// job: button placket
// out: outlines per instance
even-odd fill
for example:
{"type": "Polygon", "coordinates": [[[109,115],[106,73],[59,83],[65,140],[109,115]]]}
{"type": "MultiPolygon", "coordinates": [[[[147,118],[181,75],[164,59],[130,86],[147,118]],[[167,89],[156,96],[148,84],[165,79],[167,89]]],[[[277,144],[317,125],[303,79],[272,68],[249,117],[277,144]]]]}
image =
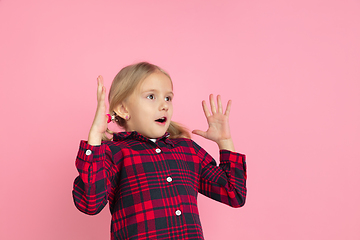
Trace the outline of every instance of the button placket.
{"type": "MultiPolygon", "coordinates": [[[[182,215],[182,211],[180,209],[176,209],[175,212],[174,212],[177,217],[180,217],[182,215]]],[[[173,179],[172,177],[168,175],[166,178],[166,180],[169,184],[170,183],[174,180],[173,179]]],[[[160,153],[163,151],[159,148],[157,148],[155,149],[156,153],[160,153]]],[[[166,162],[167,170],[170,170],[170,168],[166,162]]],[[[175,187],[174,184],[172,187],[175,187]]],[[[171,186],[170,184],[169,187],[171,187],[171,186]]]]}

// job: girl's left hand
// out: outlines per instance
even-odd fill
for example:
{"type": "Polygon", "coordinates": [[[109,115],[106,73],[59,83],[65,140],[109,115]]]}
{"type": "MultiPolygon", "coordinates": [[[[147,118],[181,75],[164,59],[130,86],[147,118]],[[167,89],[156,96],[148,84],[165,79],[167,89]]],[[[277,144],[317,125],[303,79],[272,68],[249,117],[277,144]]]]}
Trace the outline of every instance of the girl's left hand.
{"type": "Polygon", "coordinates": [[[224,114],[220,95],[217,96],[217,108],[216,106],[214,98],[212,94],[209,96],[211,111],[211,113],[208,108],[205,101],[202,101],[202,104],[205,116],[206,116],[209,127],[206,132],[199,130],[195,130],[191,132],[198,135],[199,135],[205,138],[213,141],[218,144],[220,149],[227,149],[231,151],[234,151],[233,143],[231,137],[229,123],[229,117],[231,105],[231,100],[228,101],[225,112],[224,114]]]}

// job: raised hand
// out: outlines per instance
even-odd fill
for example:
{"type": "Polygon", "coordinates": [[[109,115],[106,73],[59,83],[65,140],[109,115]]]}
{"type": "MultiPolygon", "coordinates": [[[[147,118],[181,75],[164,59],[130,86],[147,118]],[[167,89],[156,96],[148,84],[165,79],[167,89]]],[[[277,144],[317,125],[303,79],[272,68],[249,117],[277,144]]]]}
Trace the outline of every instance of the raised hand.
{"type": "Polygon", "coordinates": [[[103,83],[103,77],[100,75],[97,79],[97,107],[94,119],[89,133],[88,144],[93,145],[101,145],[101,143],[102,135],[106,132],[107,128],[107,122],[108,118],[106,114],[106,106],[105,102],[106,90],[103,83]]]}
{"type": "Polygon", "coordinates": [[[233,143],[231,137],[229,123],[229,117],[231,106],[231,100],[228,101],[225,112],[224,114],[220,95],[217,96],[217,108],[216,106],[214,98],[212,94],[209,97],[211,112],[209,110],[207,106],[205,101],[202,101],[203,110],[207,120],[209,126],[206,132],[199,130],[195,130],[191,132],[198,135],[199,135],[205,138],[213,141],[217,143],[220,149],[235,151],[233,143]]]}

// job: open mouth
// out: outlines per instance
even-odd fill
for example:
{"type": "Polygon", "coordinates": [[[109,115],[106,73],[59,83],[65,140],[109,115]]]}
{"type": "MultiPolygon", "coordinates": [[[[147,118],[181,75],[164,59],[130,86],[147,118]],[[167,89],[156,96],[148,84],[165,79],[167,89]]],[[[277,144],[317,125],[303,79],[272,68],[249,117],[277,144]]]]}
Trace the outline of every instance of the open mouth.
{"type": "Polygon", "coordinates": [[[166,117],[161,117],[163,118],[160,118],[154,121],[161,123],[165,123],[167,119],[166,117]]]}

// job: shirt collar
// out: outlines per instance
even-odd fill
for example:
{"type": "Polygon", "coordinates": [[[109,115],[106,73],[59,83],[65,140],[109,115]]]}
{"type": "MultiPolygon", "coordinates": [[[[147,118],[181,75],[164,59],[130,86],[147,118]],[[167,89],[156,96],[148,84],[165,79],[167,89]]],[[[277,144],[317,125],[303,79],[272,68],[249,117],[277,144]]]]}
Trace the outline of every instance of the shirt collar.
{"type": "MultiPolygon", "coordinates": [[[[113,138],[114,141],[121,141],[127,139],[134,139],[147,142],[149,141],[152,142],[149,138],[147,138],[135,131],[131,132],[124,132],[114,133],[113,138]]],[[[174,145],[172,141],[170,140],[169,139],[170,135],[167,131],[163,136],[156,139],[156,142],[163,140],[165,143],[171,144],[172,146],[174,145]]]]}

